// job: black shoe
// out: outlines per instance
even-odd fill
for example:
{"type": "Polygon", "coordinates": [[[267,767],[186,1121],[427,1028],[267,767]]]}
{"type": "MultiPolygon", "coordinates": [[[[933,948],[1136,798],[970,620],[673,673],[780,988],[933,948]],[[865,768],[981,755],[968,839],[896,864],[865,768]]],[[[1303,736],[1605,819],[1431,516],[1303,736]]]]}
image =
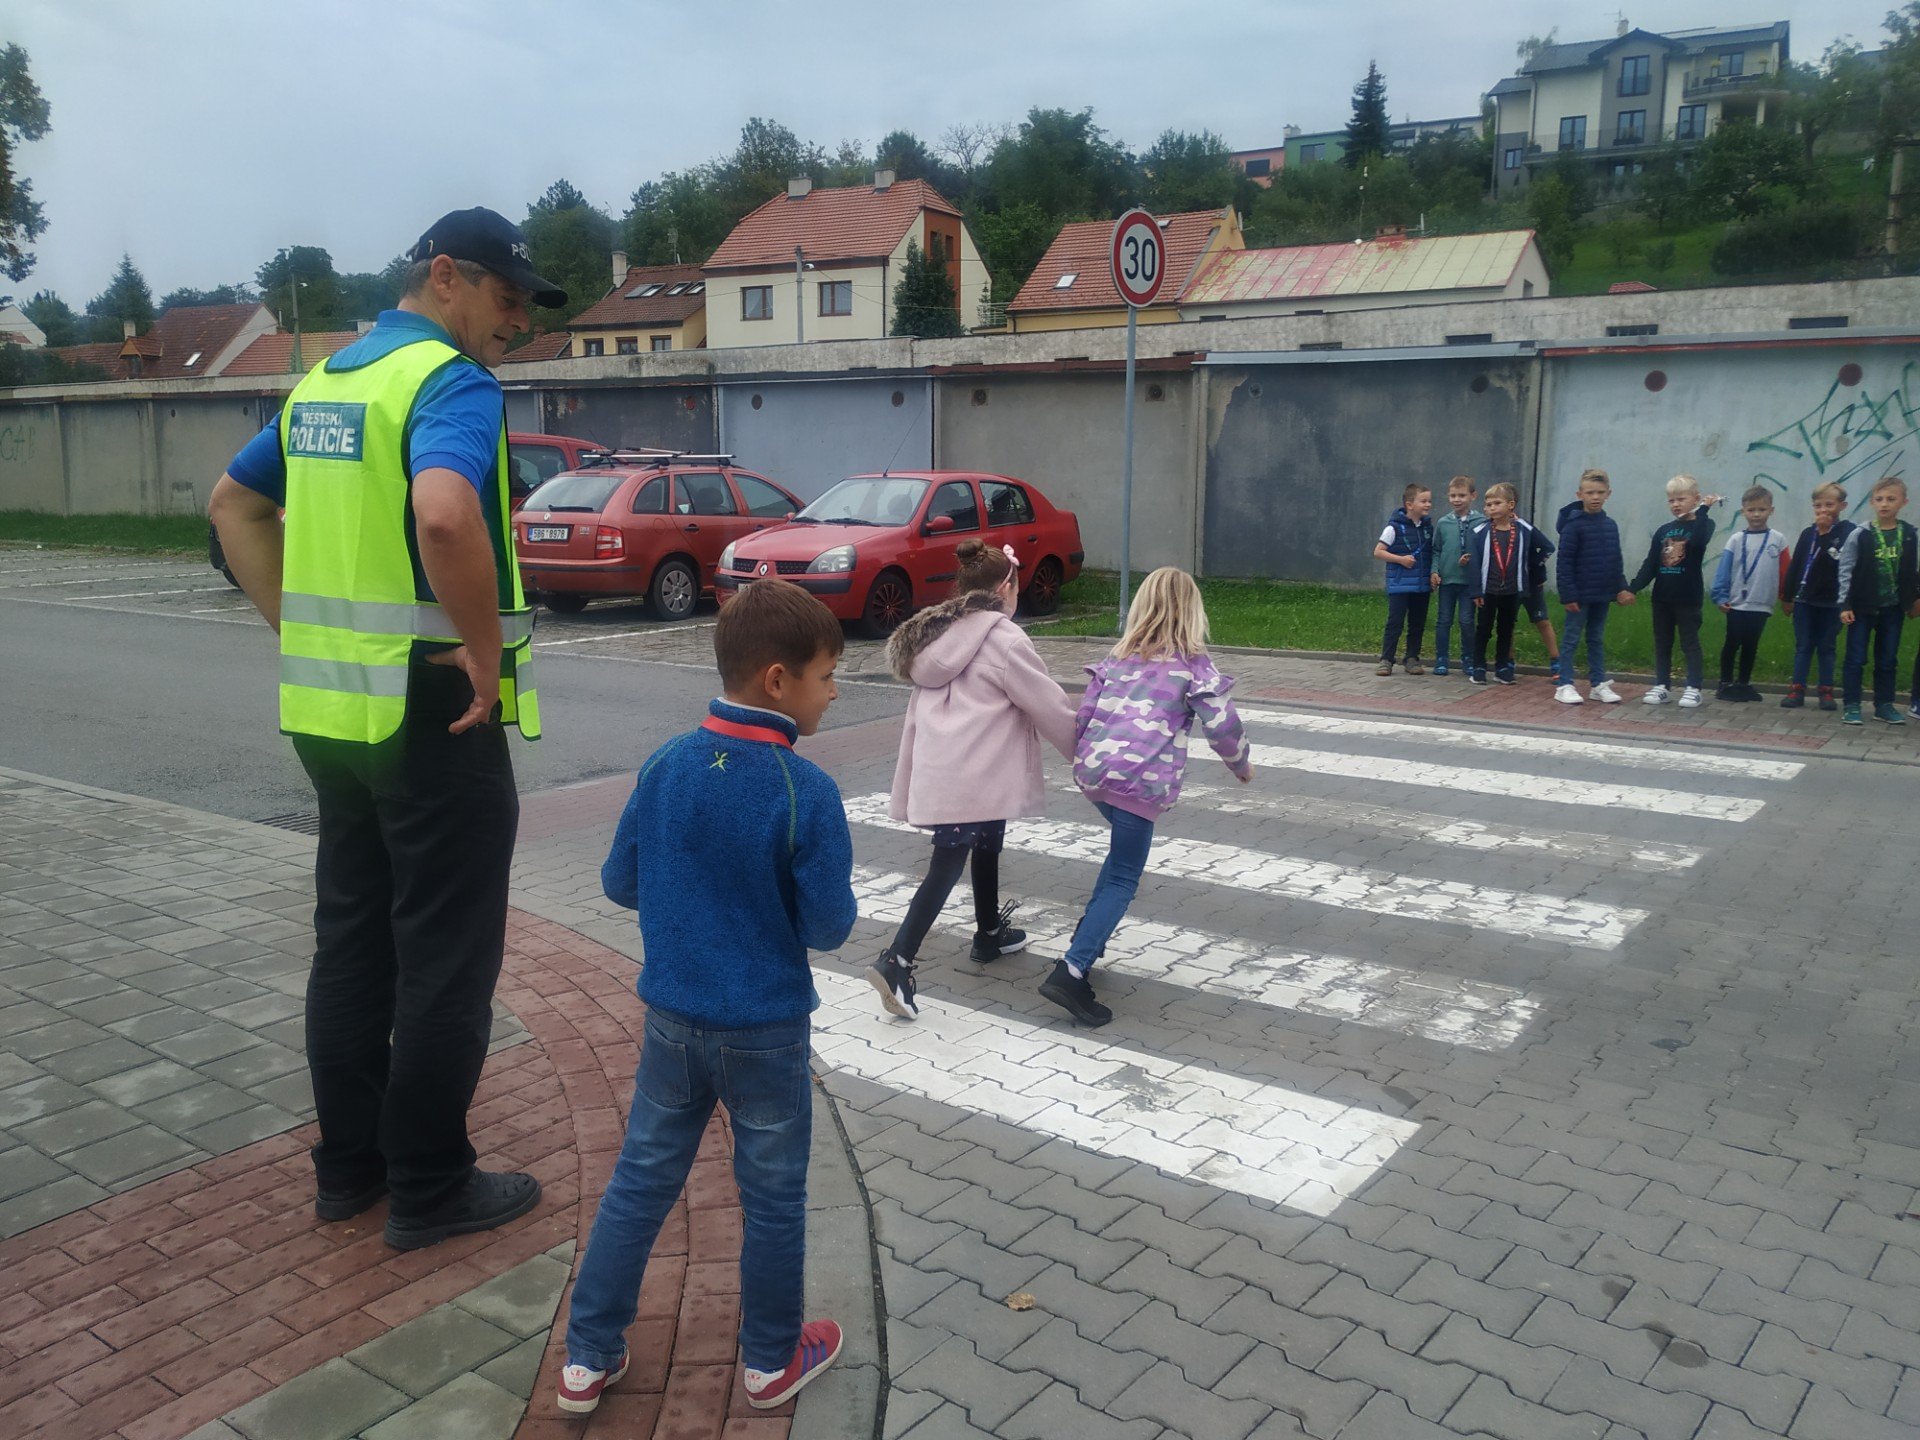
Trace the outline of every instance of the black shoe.
{"type": "Polygon", "coordinates": [[[1735,687],[1737,693],[1733,698],[1741,702],[1755,703],[1761,702],[1764,698],[1761,692],[1751,684],[1740,684],[1735,687]]]}
{"type": "Polygon", "coordinates": [[[1085,977],[1075,977],[1062,959],[1057,961],[1048,979],[1040,985],[1039,992],[1043,997],[1065,1009],[1079,1022],[1090,1027],[1104,1026],[1112,1019],[1112,1010],[1095,999],[1090,982],[1085,977]]]}
{"type": "Polygon", "coordinates": [[[388,1194],[388,1183],[382,1179],[358,1191],[352,1192],[333,1192],[322,1190],[317,1193],[315,1204],[316,1215],[322,1222],[335,1223],[351,1219],[366,1211],[388,1194]]]}
{"type": "Polygon", "coordinates": [[[1716,699],[1723,701],[1734,701],[1739,698],[1735,692],[1737,688],[1732,682],[1723,680],[1718,685],[1715,692],[1716,699]]]}
{"type": "Polygon", "coordinates": [[[1015,953],[1025,948],[1028,938],[1027,932],[1010,926],[1007,922],[1016,908],[1015,902],[1008,902],[1000,909],[998,926],[993,931],[977,931],[974,937],[970,954],[972,962],[982,964],[989,963],[1005,955],[1015,953]]]}
{"type": "Polygon", "coordinates": [[[895,1016],[909,1020],[917,1018],[916,985],[914,978],[914,962],[898,957],[890,950],[885,950],[866,972],[866,978],[879,994],[885,1009],[895,1016]]]}
{"type": "Polygon", "coordinates": [[[541,1197],[540,1183],[525,1173],[495,1173],[476,1170],[455,1195],[424,1215],[409,1218],[390,1214],[383,1234],[387,1244],[401,1250],[421,1249],[455,1236],[490,1230],[520,1217],[535,1208],[541,1197]]]}

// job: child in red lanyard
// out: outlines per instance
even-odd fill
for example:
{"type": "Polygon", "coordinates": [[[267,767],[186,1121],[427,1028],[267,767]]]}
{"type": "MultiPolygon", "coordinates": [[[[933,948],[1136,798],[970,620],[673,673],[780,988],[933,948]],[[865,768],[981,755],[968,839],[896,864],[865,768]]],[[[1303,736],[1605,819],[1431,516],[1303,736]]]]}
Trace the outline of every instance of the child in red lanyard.
{"type": "Polygon", "coordinates": [[[1555,549],[1537,529],[1515,515],[1517,492],[1509,483],[1490,485],[1484,502],[1486,521],[1472,532],[1468,590],[1477,611],[1474,657],[1467,676],[1475,685],[1488,682],[1487,655],[1490,643],[1497,642],[1493,680],[1504,685],[1516,683],[1512,640],[1515,620],[1527,593],[1545,584],[1545,562],[1555,549]]]}

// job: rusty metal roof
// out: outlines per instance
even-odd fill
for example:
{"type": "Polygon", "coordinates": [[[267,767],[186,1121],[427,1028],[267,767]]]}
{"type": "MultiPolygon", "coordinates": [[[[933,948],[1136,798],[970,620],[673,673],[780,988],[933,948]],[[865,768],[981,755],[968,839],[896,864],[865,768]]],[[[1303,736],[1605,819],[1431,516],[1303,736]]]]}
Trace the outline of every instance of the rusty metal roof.
{"type": "Polygon", "coordinates": [[[1535,235],[1529,230],[1429,238],[1384,238],[1367,242],[1218,252],[1179,297],[1182,307],[1257,301],[1501,288],[1510,281],[1535,235]]]}

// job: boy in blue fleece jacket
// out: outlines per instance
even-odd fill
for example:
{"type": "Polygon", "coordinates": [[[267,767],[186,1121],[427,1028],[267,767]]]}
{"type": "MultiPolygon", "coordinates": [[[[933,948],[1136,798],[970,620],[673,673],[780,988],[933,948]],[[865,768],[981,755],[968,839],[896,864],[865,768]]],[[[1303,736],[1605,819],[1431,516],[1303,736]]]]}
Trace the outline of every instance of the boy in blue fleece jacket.
{"type": "Polygon", "coordinates": [[[806,1186],[812,1116],[808,1066],[811,1012],[818,1004],[807,953],[843,945],[856,919],[850,836],[838,788],[823,770],[791,752],[797,737],[813,734],[837,693],[833,674],[844,643],[839,624],[818,600],[789,582],[768,579],[744,586],[722,611],[713,636],[725,697],[711,702],[704,725],[663,745],[642,767],[601,874],[607,898],[638,911],[645,957],[637,988],[648,1009],[626,1139],[600,1206],[572,1300],[558,1405],[571,1414],[589,1413],[628,1366],[623,1333],[631,1323],[650,1249],[684,1183],[716,1102],[729,1111],[743,1218],[740,1340],[747,1400],[758,1409],[782,1404],[838,1355],[842,1332],[832,1320],[802,1321],[806,1186]]]}

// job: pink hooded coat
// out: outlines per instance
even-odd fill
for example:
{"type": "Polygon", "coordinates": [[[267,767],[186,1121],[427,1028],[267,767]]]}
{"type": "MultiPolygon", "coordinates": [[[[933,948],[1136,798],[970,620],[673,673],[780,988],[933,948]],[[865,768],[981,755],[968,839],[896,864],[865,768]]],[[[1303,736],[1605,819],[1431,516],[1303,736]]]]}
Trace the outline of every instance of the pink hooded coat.
{"type": "Polygon", "coordinates": [[[914,683],[891,794],[891,817],[921,826],[1010,819],[1043,814],[1045,787],[1040,741],[1042,737],[1070,760],[1075,746],[1075,707],[1051,676],[1025,632],[1001,611],[994,595],[975,591],[925,610],[907,620],[890,640],[889,659],[895,674],[914,683]]]}

